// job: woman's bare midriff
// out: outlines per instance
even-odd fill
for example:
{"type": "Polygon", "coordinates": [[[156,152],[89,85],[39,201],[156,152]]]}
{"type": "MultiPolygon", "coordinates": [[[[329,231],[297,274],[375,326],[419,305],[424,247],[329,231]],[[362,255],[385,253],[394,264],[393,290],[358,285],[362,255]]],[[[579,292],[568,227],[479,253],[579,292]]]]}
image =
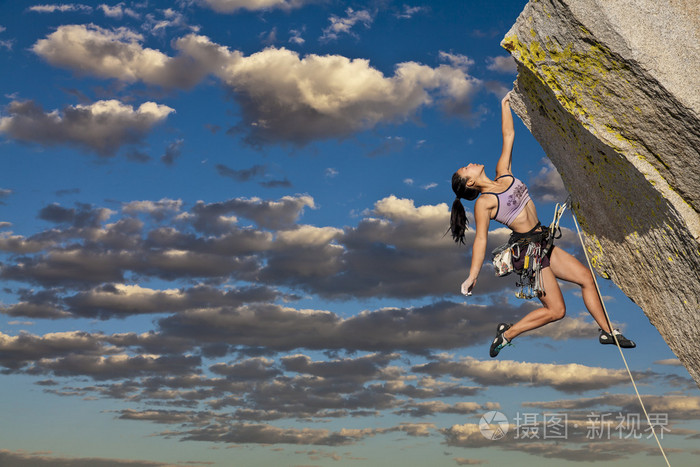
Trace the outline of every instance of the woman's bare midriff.
{"type": "Polygon", "coordinates": [[[526,233],[533,229],[539,221],[534,203],[531,199],[523,209],[509,226],[515,233],[526,233]]]}

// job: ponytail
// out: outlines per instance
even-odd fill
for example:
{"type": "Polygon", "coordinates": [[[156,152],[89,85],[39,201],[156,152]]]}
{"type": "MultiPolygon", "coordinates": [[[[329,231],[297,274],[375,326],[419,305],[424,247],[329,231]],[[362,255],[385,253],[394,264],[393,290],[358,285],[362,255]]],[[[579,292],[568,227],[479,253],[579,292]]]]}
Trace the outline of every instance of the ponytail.
{"type": "Polygon", "coordinates": [[[465,178],[463,178],[454,172],[452,179],[452,188],[456,196],[452,205],[450,223],[450,228],[453,239],[457,243],[464,244],[465,233],[468,226],[468,221],[465,210],[461,202],[461,197],[469,201],[476,199],[480,193],[477,189],[467,187],[465,178]]]}
{"type": "Polygon", "coordinates": [[[461,202],[459,197],[456,197],[452,205],[450,223],[450,228],[452,236],[455,242],[458,243],[464,244],[465,233],[468,223],[465,210],[461,202]]]}

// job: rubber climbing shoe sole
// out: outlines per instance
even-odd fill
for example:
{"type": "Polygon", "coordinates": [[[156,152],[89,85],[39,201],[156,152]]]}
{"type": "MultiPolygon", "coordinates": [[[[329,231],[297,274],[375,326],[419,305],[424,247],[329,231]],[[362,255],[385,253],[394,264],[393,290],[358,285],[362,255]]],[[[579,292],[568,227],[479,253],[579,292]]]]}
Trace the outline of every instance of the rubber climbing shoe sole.
{"type": "Polygon", "coordinates": [[[500,323],[497,328],[497,334],[490,347],[489,353],[492,358],[496,357],[503,348],[512,344],[503,336],[503,333],[511,327],[511,325],[506,323],[500,323]]]}
{"type": "Polygon", "coordinates": [[[607,332],[600,330],[599,342],[602,344],[610,344],[615,345],[615,339],[612,335],[614,334],[621,348],[635,348],[637,344],[633,341],[628,339],[623,335],[618,331],[620,330],[615,329],[612,334],[607,332]]]}

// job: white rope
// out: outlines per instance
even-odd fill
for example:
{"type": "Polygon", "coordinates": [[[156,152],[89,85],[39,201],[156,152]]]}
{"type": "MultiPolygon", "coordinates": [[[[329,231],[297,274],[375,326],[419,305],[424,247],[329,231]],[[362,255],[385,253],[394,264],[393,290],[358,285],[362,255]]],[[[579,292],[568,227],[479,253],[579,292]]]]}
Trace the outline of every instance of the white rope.
{"type": "MultiPolygon", "coordinates": [[[[595,273],[590,262],[579,226],[575,215],[572,208],[571,212],[588,265],[591,272],[598,295],[613,337],[619,351],[632,384],[647,421],[656,441],[667,466],[670,467],[670,464],[654,428],[652,424],[648,413],[643,402],[632,374],[630,370],[623,352],[618,341],[617,337],[613,331],[612,323],[604,303],[602,295],[596,279],[595,273]]],[[[567,202],[563,205],[566,206],[567,202]]]]}

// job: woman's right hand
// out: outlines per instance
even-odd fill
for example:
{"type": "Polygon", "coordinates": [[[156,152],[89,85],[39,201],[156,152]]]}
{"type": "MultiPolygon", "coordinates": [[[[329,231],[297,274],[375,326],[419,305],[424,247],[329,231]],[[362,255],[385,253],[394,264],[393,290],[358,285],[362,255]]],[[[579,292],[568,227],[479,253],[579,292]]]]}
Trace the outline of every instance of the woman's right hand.
{"type": "Polygon", "coordinates": [[[476,278],[473,278],[470,276],[462,283],[461,288],[461,292],[462,294],[467,296],[472,295],[472,290],[476,282],[476,278]]]}

